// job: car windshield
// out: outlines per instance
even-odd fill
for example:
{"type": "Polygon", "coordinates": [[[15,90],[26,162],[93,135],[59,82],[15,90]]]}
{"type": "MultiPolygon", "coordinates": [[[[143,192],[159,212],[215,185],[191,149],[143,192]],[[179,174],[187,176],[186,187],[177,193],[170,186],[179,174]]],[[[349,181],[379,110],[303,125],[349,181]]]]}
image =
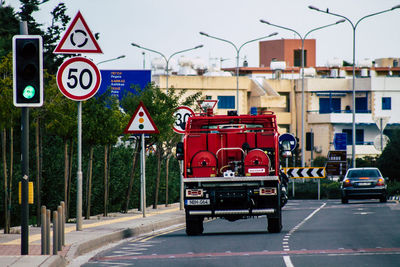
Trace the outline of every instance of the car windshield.
{"type": "Polygon", "coordinates": [[[372,177],[375,178],[380,177],[380,174],[378,170],[374,169],[364,169],[362,170],[350,170],[347,177],[350,178],[368,177],[372,177]]]}

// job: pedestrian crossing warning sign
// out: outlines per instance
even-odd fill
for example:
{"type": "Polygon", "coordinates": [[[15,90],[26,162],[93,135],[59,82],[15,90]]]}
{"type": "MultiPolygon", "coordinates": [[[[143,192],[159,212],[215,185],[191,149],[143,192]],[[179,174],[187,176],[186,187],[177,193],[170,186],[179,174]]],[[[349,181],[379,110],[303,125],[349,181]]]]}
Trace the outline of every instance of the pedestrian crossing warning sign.
{"type": "Polygon", "coordinates": [[[137,108],[124,131],[125,134],[140,134],[145,133],[150,134],[155,133],[159,133],[159,131],[142,101],[140,103],[137,108]]]}

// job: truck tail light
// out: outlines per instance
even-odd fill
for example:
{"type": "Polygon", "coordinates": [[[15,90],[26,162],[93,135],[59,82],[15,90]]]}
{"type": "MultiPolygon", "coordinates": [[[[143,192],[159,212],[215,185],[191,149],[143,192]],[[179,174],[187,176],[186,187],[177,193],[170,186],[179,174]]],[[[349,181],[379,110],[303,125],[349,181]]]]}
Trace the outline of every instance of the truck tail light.
{"type": "Polygon", "coordinates": [[[275,195],[277,194],[276,188],[272,187],[270,188],[260,188],[259,190],[259,194],[260,196],[275,195]]]}
{"type": "Polygon", "coordinates": [[[379,178],[377,184],[375,185],[380,186],[384,186],[385,184],[385,182],[383,178],[379,178]]]}
{"type": "Polygon", "coordinates": [[[352,186],[351,181],[349,179],[345,179],[347,180],[344,180],[343,186],[345,187],[349,187],[352,186]]]}
{"type": "Polygon", "coordinates": [[[186,197],[203,197],[203,189],[186,189],[186,197]]]}

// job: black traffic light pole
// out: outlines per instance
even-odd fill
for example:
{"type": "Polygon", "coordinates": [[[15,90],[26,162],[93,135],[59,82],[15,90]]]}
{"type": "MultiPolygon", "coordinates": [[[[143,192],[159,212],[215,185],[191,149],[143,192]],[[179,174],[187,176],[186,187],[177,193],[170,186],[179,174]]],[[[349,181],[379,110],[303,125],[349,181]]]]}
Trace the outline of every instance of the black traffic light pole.
{"type": "MultiPolygon", "coordinates": [[[[21,128],[21,146],[22,168],[21,191],[21,255],[29,255],[29,228],[28,224],[29,218],[28,193],[29,173],[29,107],[22,107],[21,128]]],[[[27,22],[23,20],[20,24],[20,33],[24,35],[28,34],[27,22]]]]}
{"type": "Polygon", "coordinates": [[[21,186],[21,255],[25,255],[29,254],[29,229],[28,225],[29,217],[29,208],[28,204],[29,188],[29,107],[39,107],[43,105],[43,80],[42,37],[37,35],[28,35],[28,31],[27,22],[22,21],[20,24],[20,31],[21,35],[15,35],[13,38],[13,94],[14,106],[21,107],[21,167],[22,171],[21,186]]]}

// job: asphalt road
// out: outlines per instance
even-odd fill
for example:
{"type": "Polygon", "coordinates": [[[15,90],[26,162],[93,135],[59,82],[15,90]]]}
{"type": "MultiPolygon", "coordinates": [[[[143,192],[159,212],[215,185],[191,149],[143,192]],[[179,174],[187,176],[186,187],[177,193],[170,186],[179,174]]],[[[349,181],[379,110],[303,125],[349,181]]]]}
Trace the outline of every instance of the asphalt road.
{"type": "Polygon", "coordinates": [[[267,224],[265,217],[231,222],[219,219],[206,222],[204,226],[204,235],[187,237],[183,227],[172,229],[159,234],[130,240],[98,254],[83,266],[236,266],[283,266],[287,267],[298,266],[400,266],[400,204],[392,202],[380,203],[373,200],[361,201],[351,200],[349,204],[344,205],[338,200],[325,200],[321,201],[305,200],[290,201],[285,207],[283,214],[283,229],[281,233],[271,234],[266,231],[267,224]]]}

